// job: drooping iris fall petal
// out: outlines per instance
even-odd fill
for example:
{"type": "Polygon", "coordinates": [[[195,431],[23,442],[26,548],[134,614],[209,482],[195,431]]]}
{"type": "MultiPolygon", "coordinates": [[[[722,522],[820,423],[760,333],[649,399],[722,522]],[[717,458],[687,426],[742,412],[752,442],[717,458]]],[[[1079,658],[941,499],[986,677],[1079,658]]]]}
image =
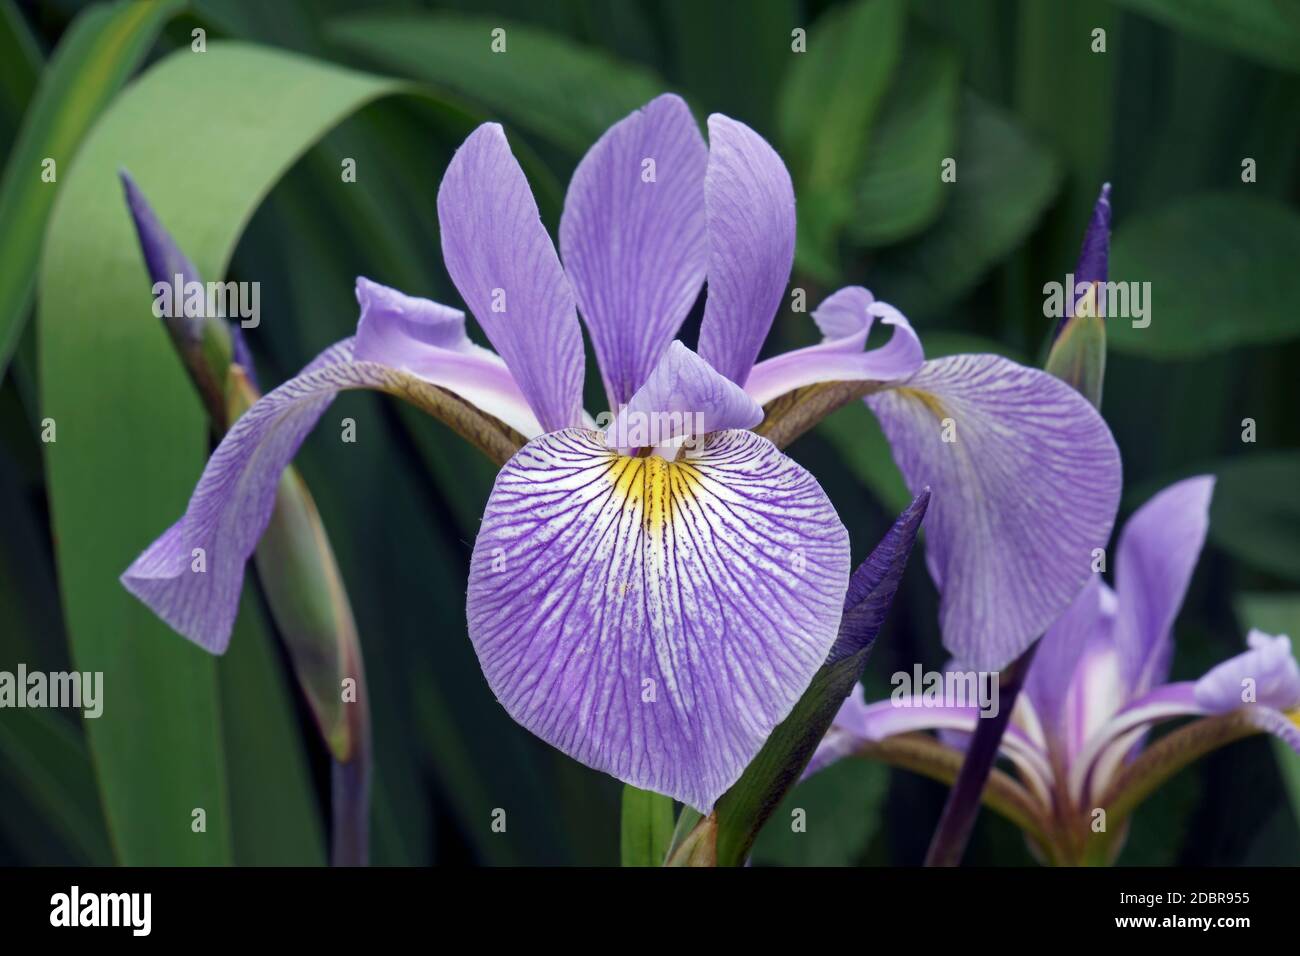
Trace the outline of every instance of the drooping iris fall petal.
{"type": "Polygon", "coordinates": [[[545,431],[580,424],[585,358],[574,298],[523,172],[511,152],[500,124],[486,123],[475,129],[453,156],[439,188],[437,202],[444,262],[455,286],[498,353],[505,360],[545,431]]]}
{"type": "Polygon", "coordinates": [[[816,480],[767,441],[749,431],[716,431],[686,460],[626,457],[608,448],[599,433],[571,429],[535,438],[498,475],[473,552],[467,607],[470,636],[492,690],[516,721],[580,761],[640,788],[662,792],[704,811],[731,785],[801,694],[835,642],[849,571],[848,535],[816,480]]]}
{"type": "Polygon", "coordinates": [[[1106,545],[1118,506],[1121,482],[1118,450],[1103,420],[1086,400],[1059,379],[993,355],[964,355],[927,361],[913,378],[865,399],[881,424],[910,490],[931,486],[934,498],[927,524],[926,562],[941,593],[940,619],[946,648],[965,665],[978,670],[1000,670],[1043,634],[1093,574],[1093,551],[1106,545]]]}
{"type": "Polygon", "coordinates": [[[612,409],[618,409],[644,383],[697,298],[704,280],[707,258],[703,197],[708,151],[690,110],[680,97],[666,93],[614,125],[593,145],[576,169],[567,193],[558,236],[566,270],[591,339],[612,409]]]}
{"type": "Polygon", "coordinates": [[[124,586],[181,634],[213,653],[225,652],[238,608],[246,564],[270,518],[281,474],[339,390],[372,389],[402,395],[433,385],[453,391],[464,388],[485,405],[527,427],[528,410],[520,392],[500,376],[499,359],[468,341],[458,312],[425,300],[413,299],[363,280],[357,287],[363,318],[357,337],[332,345],[297,375],[255,402],[232,426],[207,463],[183,517],[134,561],[121,578],[124,586]],[[366,357],[357,356],[357,342],[364,343],[366,357]]]}

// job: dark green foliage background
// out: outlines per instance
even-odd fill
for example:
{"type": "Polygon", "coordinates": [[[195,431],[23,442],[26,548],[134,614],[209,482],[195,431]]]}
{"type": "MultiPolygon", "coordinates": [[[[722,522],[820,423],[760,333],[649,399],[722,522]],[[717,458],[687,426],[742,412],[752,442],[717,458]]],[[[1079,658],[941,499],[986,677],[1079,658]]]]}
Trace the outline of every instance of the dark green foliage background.
{"type": "MultiPolygon", "coordinates": [[[[1153,282],[1152,328],[1113,328],[1103,410],[1124,455],[1127,513],[1172,479],[1207,469],[1220,475],[1210,537],[1176,630],[1175,678],[1190,678],[1238,650],[1250,624],[1300,635],[1300,315],[1296,267],[1300,262],[1300,5],[1293,0],[751,0],[448,0],[195,0],[165,26],[144,67],[189,44],[193,28],[422,83],[506,126],[513,143],[531,145],[553,177],[533,180],[547,225],[554,231],[564,186],[582,152],[609,123],[663,89],[686,95],[699,117],[726,111],[767,135],[790,164],[801,206],[796,285],[808,290],[809,306],[844,283],[863,283],[910,315],[931,355],[977,349],[1039,363],[1048,330],[1040,289],[1072,268],[1090,207],[1103,180],[1114,183],[1115,239],[1112,278],[1153,282]],[[482,56],[494,25],[507,27],[507,55],[482,56]],[[957,157],[958,182],[939,184],[939,161],[957,157]],[[790,31],[808,29],[808,53],[791,54],[790,31]],[[1242,183],[1242,158],[1257,160],[1257,182],[1242,183]],[[1257,442],[1242,443],[1242,419],[1255,419],[1257,442]],[[1106,29],[1106,53],[1091,51],[1093,29],[1106,29]],[[1269,621],[1242,611],[1267,605],[1269,621]]],[[[376,863],[616,864],[620,786],[560,755],[509,721],[486,687],[465,634],[463,599],[470,549],[494,470],[443,426],[387,399],[346,392],[335,411],[356,419],[360,443],[341,444],[327,427],[310,439],[299,461],[333,538],[359,624],[372,694],[378,767],[373,818],[376,863]],[[508,833],[490,832],[494,807],[508,807],[508,833]]],[[[230,278],[261,281],[263,325],[250,337],[262,383],[280,382],[354,327],[356,274],[457,304],[441,262],[434,202],[441,171],[464,132],[428,103],[382,100],[346,121],[300,160],[256,213],[236,252],[230,278]],[[340,156],[357,159],[358,183],[339,183],[340,156]]],[[[1210,757],[1164,786],[1137,814],[1121,864],[1294,864],[1300,861],[1300,760],[1254,738],[1210,757]]],[[[46,496],[32,322],[0,384],[0,669],[70,667],[46,496]]],[[[119,844],[108,831],[82,722],[63,711],[0,711],[0,863],[112,862],[119,844]]],[[[883,865],[919,863],[946,791],[907,773],[851,761],[797,788],[757,844],[757,864],[883,865]],[[788,833],[791,808],[807,810],[807,833],[788,833]]],[[[260,740],[226,736],[248,759],[227,759],[235,862],[321,862],[329,768],[280,655],[267,658],[307,757],[308,788],[254,769],[260,740]],[[262,794],[279,794],[280,811],[311,821],[302,829],[268,825],[262,794]]],[[[791,450],[822,481],[850,530],[856,562],[867,555],[905,500],[879,431],[861,406],[841,411],[791,450]]],[[[917,555],[868,669],[868,694],[884,694],[892,670],[941,666],[936,595],[917,555]]],[[[0,1],[47,59],[83,3],[0,1]]],[[[9,156],[33,88],[17,58],[0,56],[0,155],[9,156]]],[[[968,858],[971,863],[1020,865],[1033,862],[1013,827],[984,813],[968,858]]],[[[812,341],[813,323],[786,308],[776,319],[770,352],[812,341]]],[[[103,395],[103,419],[92,427],[112,429],[114,395],[103,395]]],[[[254,584],[243,614],[267,616],[254,584]]],[[[261,717],[275,707],[227,697],[261,717]]]]}

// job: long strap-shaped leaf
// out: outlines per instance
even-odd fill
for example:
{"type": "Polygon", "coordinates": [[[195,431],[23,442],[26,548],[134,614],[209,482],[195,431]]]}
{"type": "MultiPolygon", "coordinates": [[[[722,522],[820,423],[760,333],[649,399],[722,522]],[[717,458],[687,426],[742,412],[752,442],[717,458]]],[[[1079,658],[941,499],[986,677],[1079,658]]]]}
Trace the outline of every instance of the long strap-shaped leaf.
{"type": "Polygon", "coordinates": [[[88,129],[139,65],[163,25],[184,5],[180,0],[135,0],[90,8],[73,22],[43,74],[0,182],[0,244],[0,380],[4,375],[30,306],[42,238],[54,198],[88,129]]]}
{"type": "Polygon", "coordinates": [[[56,440],[47,445],[49,486],[70,640],[78,669],[104,671],[107,699],[104,716],[88,724],[109,825],[119,857],[125,863],[210,863],[231,861],[230,809],[214,661],[170,632],[120,587],[116,577],[136,553],[180,513],[204,459],[206,426],[198,403],[149,304],[149,287],[116,179],[118,168],[129,167],[202,273],[221,277],[244,224],[268,190],[299,155],[341,120],[377,97],[410,89],[397,82],[247,45],[211,43],[204,54],[185,49],[159,64],[122,95],[88,137],[70,169],[62,170],[39,279],[42,414],[54,421],[56,440]],[[205,828],[196,830],[200,808],[205,828]]]}

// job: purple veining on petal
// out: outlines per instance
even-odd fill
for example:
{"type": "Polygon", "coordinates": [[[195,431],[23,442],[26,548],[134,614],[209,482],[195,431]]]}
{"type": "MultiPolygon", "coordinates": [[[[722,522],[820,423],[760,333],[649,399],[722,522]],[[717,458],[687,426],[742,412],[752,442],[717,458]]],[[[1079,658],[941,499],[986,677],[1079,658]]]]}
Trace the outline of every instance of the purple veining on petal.
{"type": "Polygon", "coordinates": [[[437,202],[444,258],[449,275],[497,352],[501,355],[544,429],[555,430],[580,423],[585,355],[573,296],[522,170],[511,153],[500,124],[488,123],[477,128],[457,150],[440,185],[437,202]]]}
{"type": "Polygon", "coordinates": [[[626,451],[662,444],[681,437],[699,437],[717,430],[752,428],[763,419],[762,409],[741,388],[712,369],[707,363],[678,340],[674,340],[645,382],[620,411],[606,434],[606,441],[612,447],[626,451]]]}
{"type": "Polygon", "coordinates": [[[749,127],[718,113],[709,117],[709,153],[704,195],[708,250],[708,289],[698,351],[715,369],[739,385],[744,386],[781,302],[793,262],[795,235],[795,199],[789,173],[771,146],[749,127]]]}
{"type": "Polygon", "coordinates": [[[502,359],[494,353],[473,343],[465,333],[463,312],[426,299],[409,296],[360,276],[356,284],[356,295],[361,311],[353,350],[357,361],[371,361],[402,369],[453,392],[531,439],[543,431],[527,400],[502,359]]]}
{"type": "Polygon", "coordinates": [[[415,379],[446,388],[522,431],[540,431],[525,401],[499,358],[465,339],[461,314],[431,301],[412,298],[363,279],[357,284],[362,313],[357,336],[330,347],[293,378],[257,401],[235,422],[209,460],[181,519],[132,563],[122,577],[122,584],[182,635],[216,654],[226,649],[237,611],[246,563],[270,519],[280,475],[339,390],[361,388],[399,391],[415,379]]]}
{"type": "Polygon", "coordinates": [[[925,362],[917,376],[865,399],[879,419],[910,490],[931,486],[934,496],[927,522],[927,564],[941,594],[940,619],[946,649],[976,670],[1000,670],[1046,631],[1092,575],[1093,552],[1107,543],[1119,501],[1121,478],[1119,454],[1108,428],[1090,403],[1064,383],[1047,374],[992,355],[962,355],[925,362]]]}
{"type": "Polygon", "coordinates": [[[828,381],[901,381],[916,373],[924,361],[921,343],[904,316],[888,304],[874,301],[869,291],[860,287],[846,287],[829,296],[811,315],[823,334],[823,341],[816,345],[787,352],[761,362],[754,366],[746,382],[746,391],[761,405],[797,388],[828,381]],[[876,318],[893,328],[891,338],[884,346],[868,351],[863,350],[876,318]]]}
{"type": "Polygon", "coordinates": [[[340,388],[374,387],[377,377],[392,371],[372,363],[353,363],[351,339],[330,346],[297,376],[261,398],[236,421],[209,460],[182,517],[134,561],[121,578],[123,585],[176,631],[213,653],[224,653],[237,612],[246,563],[270,519],[280,475],[340,388]]]}
{"type": "Polygon", "coordinates": [[[1120,535],[1115,567],[1118,610],[1115,635],[1126,695],[1135,696],[1165,681],[1173,654],[1172,627],[1182,603],[1208,530],[1210,501],[1215,481],[1211,475],[1183,480],[1161,491],[1132,515],[1120,535]]]}
{"type": "Polygon", "coordinates": [[[715,432],[688,462],[622,456],[609,450],[596,432],[572,429],[535,438],[499,474],[473,552],[467,606],[469,633],[492,691],[516,721],[576,759],[640,788],[654,790],[706,811],[736,779],[801,695],[835,640],[850,569],[847,534],[816,480],[760,436],[742,430],[715,432]]]}
{"type": "Polygon", "coordinates": [[[679,96],[664,94],[614,125],[592,146],[575,171],[567,193],[559,233],[564,265],[592,341],[612,410],[620,408],[646,380],[696,300],[704,280],[708,254],[705,236],[704,181],[709,152],[687,105],[679,96]]]}

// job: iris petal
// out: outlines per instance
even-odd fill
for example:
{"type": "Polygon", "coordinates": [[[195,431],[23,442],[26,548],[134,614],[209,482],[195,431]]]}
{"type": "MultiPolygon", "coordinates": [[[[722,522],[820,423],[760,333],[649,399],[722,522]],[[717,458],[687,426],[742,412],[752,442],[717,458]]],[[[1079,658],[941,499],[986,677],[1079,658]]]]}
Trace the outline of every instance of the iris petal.
{"type": "Polygon", "coordinates": [[[762,421],[763,413],[759,405],[734,383],[720,375],[680,341],[674,340],[646,382],[619,413],[607,435],[609,445],[626,450],[666,443],[678,438],[701,436],[713,431],[750,428],[762,421]]]}
{"type": "Polygon", "coordinates": [[[748,126],[716,113],[708,121],[710,145],[704,195],[708,248],[708,291],[697,351],[719,372],[743,387],[769,330],[787,284],[793,262],[795,234],[794,190],[787,169],[772,147],[748,126]]]}
{"type": "Polygon", "coordinates": [[[456,152],[440,185],[437,202],[444,258],[449,275],[499,355],[505,360],[543,428],[553,430],[581,423],[581,395],[585,358],[573,295],[522,170],[511,153],[500,124],[488,123],[477,128],[456,152]]]}
{"type": "Polygon", "coordinates": [[[704,811],[734,782],[809,684],[836,639],[849,573],[848,535],[816,480],[762,437],[740,430],[715,432],[688,461],[625,457],[609,449],[598,432],[570,428],[530,441],[499,474],[474,548],[467,601],[470,636],[491,689],[516,721],[581,762],[643,789],[659,791],[704,811]]]}
{"type": "Polygon", "coordinates": [[[1039,643],[1024,689],[1024,695],[1032,700],[1045,734],[1063,755],[1068,752],[1068,727],[1072,717],[1067,711],[1067,702],[1078,665],[1090,642],[1099,636],[1108,636],[1113,623],[1113,606],[1109,611],[1105,585],[1098,574],[1092,578],[1062,615],[1053,623],[1039,643]]]}
{"type": "Polygon", "coordinates": [[[707,260],[703,197],[708,151],[690,110],[680,97],[666,93],[611,127],[591,148],[576,169],[567,193],[559,233],[564,264],[593,343],[612,410],[621,407],[647,378],[694,303],[703,284],[707,260]]]}
{"type": "Polygon", "coordinates": [[[364,278],[358,278],[355,292],[362,311],[354,343],[354,358],[359,361],[371,361],[401,369],[451,390],[530,439],[543,431],[527,400],[500,356],[471,342],[465,334],[463,312],[422,298],[412,297],[364,278]]]}
{"type": "Polygon", "coordinates": [[[1125,526],[1120,538],[1116,563],[1116,588],[1119,604],[1115,636],[1126,694],[1136,696],[1164,681],[1168,674],[1173,651],[1172,629],[1205,540],[1209,521],[1209,507],[1214,485],[1213,476],[1202,476],[1183,480],[1161,491],[1135,512],[1125,526]]]}
{"type": "MultiPolygon", "coordinates": [[[[502,427],[490,419],[463,414],[477,400],[491,413],[535,430],[539,427],[500,359],[464,338],[463,317],[454,310],[361,280],[357,285],[362,314],[357,337],[332,345],[297,375],[254,403],[233,425],[207,463],[183,517],[136,559],[121,578],[125,587],[182,635],[215,654],[225,652],[238,607],[246,564],[271,517],[280,475],[339,391],[360,388],[385,391],[432,410],[470,440],[488,441],[473,429],[502,427]]],[[[504,430],[494,437],[507,448],[517,447],[504,430]]]]}
{"type": "Polygon", "coordinates": [[[1285,636],[1274,637],[1253,629],[1248,636],[1250,649],[1214,667],[1195,683],[1195,702],[1209,713],[1222,713],[1253,702],[1282,712],[1300,708],[1300,668],[1292,651],[1290,639],[1285,636]]]}
{"type": "Polygon", "coordinates": [[[962,355],[925,362],[917,376],[865,399],[879,419],[910,490],[931,486],[934,496],[927,524],[927,564],[941,593],[940,615],[945,648],[975,670],[999,670],[1024,651],[1066,608],[1093,573],[1094,550],[1106,545],[1118,505],[1121,482],[1119,455],[1112,436],[1095,409],[1073,389],[1053,377],[994,355],[962,355]]]}
{"type": "Polygon", "coordinates": [[[908,378],[919,370],[924,360],[921,344],[905,317],[891,306],[874,300],[869,291],[860,287],[847,287],[831,295],[812,314],[823,334],[823,341],[816,345],[787,352],[761,362],[754,366],[745,385],[746,391],[761,405],[800,387],[831,381],[896,381],[908,378]],[[890,340],[880,348],[864,351],[868,336],[876,318],[893,328],[890,340]]]}

